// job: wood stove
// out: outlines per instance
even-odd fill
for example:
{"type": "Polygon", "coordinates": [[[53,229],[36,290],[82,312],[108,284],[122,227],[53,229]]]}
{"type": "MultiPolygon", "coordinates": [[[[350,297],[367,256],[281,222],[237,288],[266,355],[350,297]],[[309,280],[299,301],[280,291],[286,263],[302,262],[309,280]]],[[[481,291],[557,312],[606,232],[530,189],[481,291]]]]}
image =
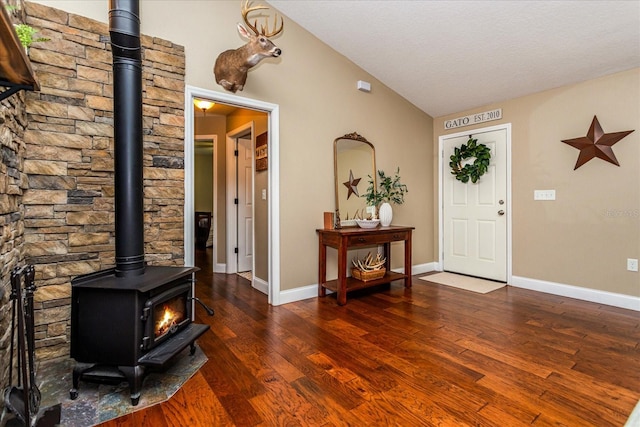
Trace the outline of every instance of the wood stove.
{"type": "Polygon", "coordinates": [[[194,297],[194,274],[197,268],[191,267],[147,266],[144,259],[142,88],[139,0],[109,0],[109,21],[113,63],[115,199],[115,267],[75,278],[72,282],[71,323],[71,356],[77,362],[73,372],[73,387],[70,393],[72,400],[77,397],[80,380],[116,383],[126,380],[129,384],[132,404],[138,404],[143,379],[147,368],[162,368],[175,356],[190,345],[192,355],[195,350],[194,341],[209,329],[208,325],[192,323],[194,302],[200,303],[211,316],[213,311],[194,297]]]}
{"type": "Polygon", "coordinates": [[[193,292],[192,274],[198,269],[191,267],[147,267],[144,275],[122,278],[116,277],[114,269],[106,270],[76,278],[72,282],[71,355],[77,362],[73,372],[72,400],[78,396],[79,380],[83,380],[111,383],[126,380],[129,384],[133,406],[137,404],[146,368],[161,368],[174,356],[190,345],[192,355],[195,350],[194,341],[209,329],[208,325],[192,324],[193,292]]]}
{"type": "Polygon", "coordinates": [[[137,276],[132,280],[115,278],[111,269],[76,278],[72,283],[71,355],[77,362],[84,362],[135,366],[144,354],[179,332],[190,323],[191,317],[192,280],[190,275],[196,268],[149,267],[143,276],[137,276]],[[174,323],[160,334],[156,330],[163,319],[158,319],[168,301],[177,313],[180,321],[174,323]]]}

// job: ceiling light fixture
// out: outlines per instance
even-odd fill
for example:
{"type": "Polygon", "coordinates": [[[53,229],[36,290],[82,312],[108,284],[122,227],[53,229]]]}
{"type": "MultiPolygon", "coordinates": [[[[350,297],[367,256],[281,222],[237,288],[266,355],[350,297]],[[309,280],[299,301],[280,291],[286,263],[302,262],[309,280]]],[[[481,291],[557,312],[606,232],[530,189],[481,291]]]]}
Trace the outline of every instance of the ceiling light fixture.
{"type": "Polygon", "coordinates": [[[215,105],[215,103],[210,101],[199,99],[195,99],[194,102],[195,106],[203,111],[203,113],[206,117],[206,111],[215,105]]]}

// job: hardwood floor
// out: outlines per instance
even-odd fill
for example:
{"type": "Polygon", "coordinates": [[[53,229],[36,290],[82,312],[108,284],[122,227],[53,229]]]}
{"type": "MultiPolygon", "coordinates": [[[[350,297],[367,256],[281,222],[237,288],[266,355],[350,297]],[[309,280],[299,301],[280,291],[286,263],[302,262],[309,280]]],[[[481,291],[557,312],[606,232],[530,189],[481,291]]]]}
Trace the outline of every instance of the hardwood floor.
{"type": "Polygon", "coordinates": [[[103,427],[128,426],[411,426],[623,426],[640,397],[640,313],[511,287],[507,287],[484,295],[415,280],[409,291],[399,283],[350,295],[346,306],[338,306],[334,297],[316,298],[274,307],[268,305],[266,296],[252,289],[247,281],[235,275],[210,274],[204,251],[198,251],[198,263],[203,269],[197,276],[197,296],[216,310],[213,318],[197,307],[198,322],[209,322],[212,329],[197,341],[210,360],[169,401],[102,424],[103,427]]]}

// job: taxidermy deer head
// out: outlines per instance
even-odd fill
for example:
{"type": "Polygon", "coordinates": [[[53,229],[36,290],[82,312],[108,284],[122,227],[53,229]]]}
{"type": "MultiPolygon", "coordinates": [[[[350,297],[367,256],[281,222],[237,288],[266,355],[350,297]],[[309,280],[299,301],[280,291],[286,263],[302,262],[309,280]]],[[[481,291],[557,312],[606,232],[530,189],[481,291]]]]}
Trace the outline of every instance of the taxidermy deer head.
{"type": "Polygon", "coordinates": [[[277,14],[274,18],[274,31],[269,31],[267,17],[264,18],[265,25],[261,25],[260,32],[257,28],[257,19],[251,24],[248,17],[249,13],[259,10],[268,9],[268,6],[251,6],[250,1],[246,0],[241,7],[241,13],[244,21],[251,32],[239,23],[237,27],[239,34],[249,40],[244,46],[222,52],[215,61],[214,72],[216,82],[230,92],[242,91],[247,78],[248,70],[267,57],[278,57],[282,52],[269,38],[279,34],[283,29],[283,18],[280,16],[280,26],[276,28],[278,21],[277,14]]]}

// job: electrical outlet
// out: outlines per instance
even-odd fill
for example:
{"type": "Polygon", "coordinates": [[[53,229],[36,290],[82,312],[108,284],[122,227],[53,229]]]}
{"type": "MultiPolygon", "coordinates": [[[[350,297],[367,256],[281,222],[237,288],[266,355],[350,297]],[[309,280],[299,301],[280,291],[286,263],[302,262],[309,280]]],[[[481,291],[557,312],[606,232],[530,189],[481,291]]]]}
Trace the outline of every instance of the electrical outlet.
{"type": "Polygon", "coordinates": [[[627,270],[629,271],[638,272],[638,259],[627,259],[627,270]]]}

